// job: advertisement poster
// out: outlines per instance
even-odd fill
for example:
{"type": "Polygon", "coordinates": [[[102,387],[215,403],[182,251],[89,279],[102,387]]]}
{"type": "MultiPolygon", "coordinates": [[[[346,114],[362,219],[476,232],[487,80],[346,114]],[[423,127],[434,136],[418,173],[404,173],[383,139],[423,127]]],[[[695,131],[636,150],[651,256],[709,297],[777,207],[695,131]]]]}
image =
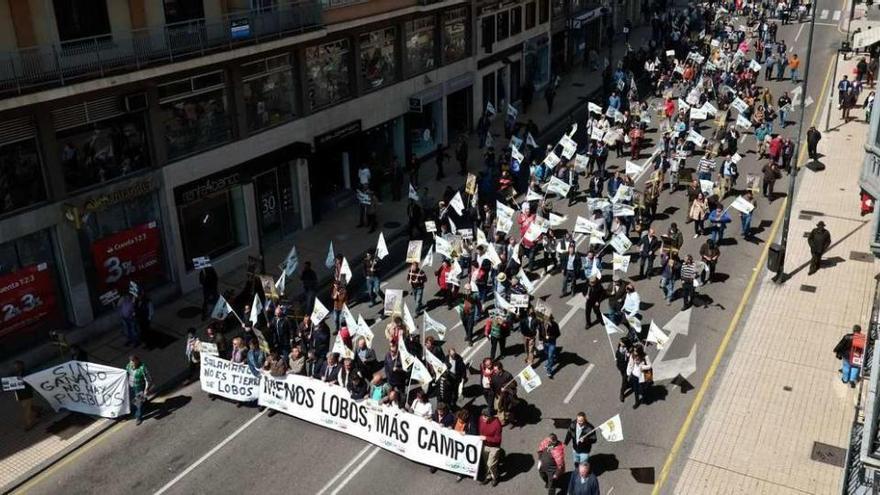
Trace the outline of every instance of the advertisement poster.
{"type": "Polygon", "coordinates": [[[129,280],[137,281],[141,285],[148,285],[162,276],[162,264],[160,258],[161,245],[159,228],[156,222],[149,222],[99,239],[92,244],[92,253],[96,271],[97,292],[102,294],[112,289],[127,286],[129,280]]]}
{"type": "Polygon", "coordinates": [[[9,274],[0,276],[0,323],[0,337],[15,332],[31,328],[38,324],[50,321],[59,317],[59,309],[55,294],[55,289],[52,275],[46,263],[28,266],[9,274]]]}

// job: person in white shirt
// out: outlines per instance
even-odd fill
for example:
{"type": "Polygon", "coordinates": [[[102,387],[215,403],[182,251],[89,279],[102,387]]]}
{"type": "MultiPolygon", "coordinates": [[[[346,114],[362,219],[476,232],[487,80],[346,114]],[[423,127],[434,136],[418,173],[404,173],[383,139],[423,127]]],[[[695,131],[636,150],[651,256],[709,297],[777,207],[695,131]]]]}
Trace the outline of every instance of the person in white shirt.
{"type": "Polygon", "coordinates": [[[623,311],[629,318],[635,315],[639,312],[640,304],[640,295],[637,293],[633,284],[629,284],[626,288],[626,294],[623,306],[623,311]]]}
{"type": "Polygon", "coordinates": [[[358,176],[360,184],[363,186],[363,189],[368,189],[371,178],[371,172],[368,165],[365,163],[363,163],[358,171],[358,176]]]}
{"type": "Polygon", "coordinates": [[[410,408],[412,413],[422,417],[426,419],[430,419],[433,413],[433,407],[426,394],[422,389],[417,389],[416,396],[410,408]]]}

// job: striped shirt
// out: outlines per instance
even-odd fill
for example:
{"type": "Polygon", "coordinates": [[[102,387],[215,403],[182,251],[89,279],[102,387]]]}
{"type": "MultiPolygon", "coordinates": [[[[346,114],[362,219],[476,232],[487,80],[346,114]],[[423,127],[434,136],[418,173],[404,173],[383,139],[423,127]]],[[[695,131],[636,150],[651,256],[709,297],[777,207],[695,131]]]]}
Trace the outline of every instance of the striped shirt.
{"type": "Polygon", "coordinates": [[[682,280],[687,281],[691,281],[695,278],[697,273],[695,263],[683,263],[681,267],[681,276],[682,280]]]}
{"type": "Polygon", "coordinates": [[[714,160],[704,158],[700,160],[698,168],[698,173],[711,173],[715,168],[715,164],[714,160]]]}

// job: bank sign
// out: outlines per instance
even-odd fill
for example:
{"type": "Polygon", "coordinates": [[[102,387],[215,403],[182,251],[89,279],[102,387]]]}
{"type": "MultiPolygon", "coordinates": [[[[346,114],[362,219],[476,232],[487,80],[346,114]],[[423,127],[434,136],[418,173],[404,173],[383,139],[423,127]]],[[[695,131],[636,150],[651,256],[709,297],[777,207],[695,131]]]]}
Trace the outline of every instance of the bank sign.
{"type": "Polygon", "coordinates": [[[138,226],[109,235],[94,242],[91,249],[96,272],[96,282],[98,293],[102,294],[114,289],[127,290],[130,279],[142,285],[157,281],[162,276],[161,249],[160,233],[156,222],[149,222],[138,226]]]}

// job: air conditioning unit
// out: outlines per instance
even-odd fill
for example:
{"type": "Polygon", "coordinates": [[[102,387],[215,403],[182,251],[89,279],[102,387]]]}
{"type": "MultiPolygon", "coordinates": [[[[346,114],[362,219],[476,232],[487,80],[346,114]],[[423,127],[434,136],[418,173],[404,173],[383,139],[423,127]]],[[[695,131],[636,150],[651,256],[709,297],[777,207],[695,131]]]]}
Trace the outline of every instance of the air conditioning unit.
{"type": "Polygon", "coordinates": [[[124,96],[123,101],[123,106],[126,112],[131,112],[142,111],[147,109],[147,98],[146,93],[137,93],[139,94],[128,95],[124,96]]]}

